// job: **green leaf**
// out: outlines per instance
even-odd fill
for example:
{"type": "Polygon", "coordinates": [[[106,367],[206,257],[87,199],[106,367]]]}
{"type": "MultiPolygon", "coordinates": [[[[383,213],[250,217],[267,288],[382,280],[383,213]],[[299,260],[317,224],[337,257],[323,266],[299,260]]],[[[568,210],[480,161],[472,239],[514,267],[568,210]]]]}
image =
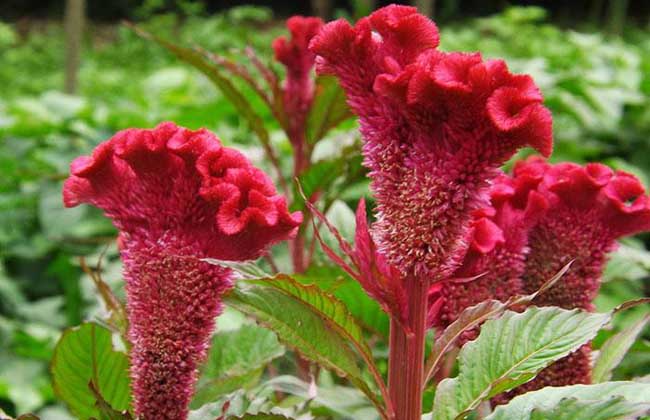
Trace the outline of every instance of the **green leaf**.
{"type": "Polygon", "coordinates": [[[562,419],[583,419],[592,420],[630,418],[625,416],[621,417],[598,417],[598,412],[587,406],[594,404],[599,404],[602,410],[622,411],[627,410],[632,414],[643,405],[647,406],[650,402],[650,384],[625,381],[619,382],[608,382],[591,385],[577,385],[561,387],[547,387],[537,391],[527,393],[514,398],[508,405],[499,406],[484,420],[493,420],[562,419]],[[583,410],[591,412],[592,417],[533,417],[539,413],[556,413],[560,416],[561,410],[575,410],[577,416],[580,412],[576,406],[582,406],[583,410]],[[537,410],[534,415],[533,410],[537,410]]]}
{"type": "Polygon", "coordinates": [[[425,383],[428,383],[438,368],[446,353],[463,333],[479,326],[487,320],[496,318],[514,306],[529,304],[534,301],[535,297],[546,290],[559,281],[569,268],[572,262],[569,262],[557,273],[543,284],[540,289],[529,295],[515,296],[510,299],[506,302],[502,302],[495,300],[486,300],[474,306],[465,309],[455,321],[446,328],[443,332],[435,341],[425,366],[425,383]]]}
{"type": "Polygon", "coordinates": [[[283,415],[278,414],[262,413],[256,414],[246,414],[240,417],[239,416],[235,417],[229,417],[228,420],[289,420],[290,418],[283,415]]]}
{"type": "MultiPolygon", "coordinates": [[[[335,181],[341,174],[341,168],[344,164],[341,159],[335,159],[333,160],[325,160],[314,163],[298,177],[297,183],[303,190],[305,197],[311,198],[317,192],[324,189],[335,181]]],[[[293,204],[292,210],[301,210],[305,208],[304,200],[297,199],[293,204]]],[[[294,197],[300,197],[297,187],[294,185],[294,197]]]]}
{"type": "Polygon", "coordinates": [[[55,349],[51,367],[54,389],[59,398],[64,401],[75,415],[81,418],[100,417],[100,411],[97,405],[98,401],[90,387],[92,383],[100,395],[114,410],[123,411],[128,409],[130,405],[130,397],[128,367],[128,360],[126,354],[114,350],[112,344],[112,335],[109,330],[95,323],[85,323],[80,326],[65,330],[55,349]]]}
{"type": "Polygon", "coordinates": [[[367,295],[359,283],[344,274],[344,278],[332,291],[334,295],[344,303],[351,313],[362,325],[370,330],[383,336],[388,338],[389,328],[389,317],[381,308],[378,303],[367,295]]]}
{"type": "Polygon", "coordinates": [[[120,411],[114,409],[103,397],[97,389],[94,383],[92,382],[88,385],[97,401],[95,405],[98,409],[100,413],[100,420],[134,420],[128,410],[124,410],[120,411]]]}
{"type": "Polygon", "coordinates": [[[610,320],[610,314],[587,313],[576,310],[569,311],[553,307],[532,307],[521,313],[508,311],[499,319],[487,321],[482,327],[478,338],[464,346],[459,354],[459,373],[457,377],[443,380],[437,388],[433,410],[433,418],[440,420],[463,418],[483,401],[499,393],[509,390],[534,378],[535,374],[553,362],[569,354],[594,337],[600,328],[610,320]]]}
{"type": "Polygon", "coordinates": [[[351,341],[355,348],[359,350],[363,355],[370,357],[372,353],[366,342],[361,328],[356,322],[344,304],[333,296],[326,293],[316,285],[304,285],[287,276],[279,275],[274,278],[248,281],[249,283],[274,288],[281,291],[307,305],[316,313],[322,317],[329,326],[351,341]]]}
{"type": "Polygon", "coordinates": [[[600,401],[592,401],[578,400],[574,398],[562,399],[558,405],[550,409],[536,409],[531,412],[530,420],[614,420],[635,418],[639,415],[644,413],[650,408],[650,404],[631,403],[620,397],[615,397],[608,400],[600,401]]]}
{"type": "Polygon", "coordinates": [[[239,90],[235,86],[227,77],[223,75],[220,68],[206,59],[200,52],[174,44],[159,37],[153,35],[139,28],[132,27],[138,34],[147,39],[152,40],[169,51],[181,60],[189,64],[201,72],[210,79],[213,83],[233,105],[241,116],[244,117],[260,140],[267,152],[271,153],[270,139],[262,117],[256,112],[251,104],[244,94],[239,90]]]}
{"type": "Polygon", "coordinates": [[[297,350],[305,357],[347,378],[371,399],[380,410],[384,407],[363,378],[354,353],[349,345],[354,345],[360,354],[370,354],[370,350],[363,338],[361,329],[356,323],[343,304],[335,298],[315,286],[303,285],[286,276],[281,275],[271,279],[242,281],[238,287],[224,299],[226,303],[247,314],[277,333],[279,338],[288,346],[297,350]]]}
{"type": "Polygon", "coordinates": [[[343,121],[353,116],[346,102],[346,97],[336,78],[332,76],[319,76],[316,80],[316,94],[309,114],[307,118],[306,129],[307,140],[310,144],[314,144],[324,137],[329,130],[335,127],[343,121]]]}
{"type": "Polygon", "coordinates": [[[425,368],[425,377],[427,382],[432,378],[444,356],[462,334],[464,332],[480,325],[487,320],[498,316],[507,310],[508,305],[499,301],[493,300],[487,300],[476,305],[465,309],[455,321],[447,327],[441,335],[435,340],[425,368]]]}
{"type": "MultiPolygon", "coordinates": [[[[318,192],[325,192],[326,197],[320,197],[330,201],[335,199],[350,182],[357,177],[361,169],[361,158],[356,144],[342,149],[339,154],[335,157],[315,162],[308,168],[298,176],[297,183],[294,183],[294,197],[300,197],[303,195],[308,198],[312,197],[318,192]],[[341,188],[334,188],[334,184],[341,185],[341,188]],[[303,189],[301,193],[298,188],[303,189]]],[[[305,210],[305,205],[304,200],[297,199],[292,205],[292,210],[305,210]]]]}
{"type": "Polygon", "coordinates": [[[257,381],[264,366],[274,359],[284,354],[284,349],[273,332],[255,325],[246,325],[237,330],[218,333],[213,338],[210,352],[206,361],[201,369],[201,375],[197,384],[192,407],[199,407],[204,404],[215,400],[221,395],[246,387],[249,383],[257,381]]]}
{"type": "Polygon", "coordinates": [[[612,372],[621,361],[646,326],[650,320],[650,314],[647,314],[636,322],[611,337],[604,343],[600,349],[592,371],[592,379],[594,383],[605,382],[611,378],[612,372]]]}

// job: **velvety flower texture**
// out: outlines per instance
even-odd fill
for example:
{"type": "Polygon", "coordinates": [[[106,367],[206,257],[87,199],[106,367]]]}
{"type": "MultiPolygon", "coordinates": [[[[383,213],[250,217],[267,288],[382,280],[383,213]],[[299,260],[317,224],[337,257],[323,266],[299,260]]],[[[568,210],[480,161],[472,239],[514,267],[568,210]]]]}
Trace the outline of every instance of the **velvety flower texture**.
{"type": "MultiPolygon", "coordinates": [[[[634,176],[622,171],[614,171],[602,164],[592,163],[582,166],[571,163],[550,164],[539,158],[531,158],[516,164],[514,171],[514,179],[544,195],[550,208],[528,235],[530,250],[522,278],[525,293],[532,293],[569,262],[573,260],[572,265],[560,281],[549,290],[537,297],[534,303],[540,306],[557,306],[567,309],[577,308],[590,311],[594,309],[592,303],[598,292],[602,274],[608,253],[615,249],[618,238],[650,230],[650,197],[645,195],[643,186],[634,176]]],[[[542,371],[536,379],[517,389],[515,395],[549,385],[558,386],[590,382],[590,345],[586,346],[542,371]]]]}
{"type": "Polygon", "coordinates": [[[206,130],[192,131],[164,122],[153,130],[131,129],[122,131],[96,148],[91,156],[78,157],[71,165],[71,175],[65,182],[63,193],[65,206],[71,207],[85,202],[101,208],[119,230],[121,252],[126,283],[132,381],[136,415],[141,419],[186,419],[196,375],[197,365],[205,355],[215,318],[222,310],[221,297],[232,285],[231,270],[204,262],[203,257],[227,260],[248,260],[261,256],[269,245],[294,235],[301,220],[300,213],[289,214],[285,199],[277,194],[269,178],[236,150],[223,147],[215,136],[206,130]]]}
{"type": "Polygon", "coordinates": [[[379,249],[404,276],[440,280],[451,274],[462,260],[466,248],[465,240],[473,211],[486,205],[485,192],[491,179],[497,175],[496,168],[522,146],[531,145],[547,156],[552,150],[550,111],[542,106],[542,96],[529,76],[511,74],[502,60],[484,61],[479,54],[445,53],[436,50],[439,40],[436,25],[411,7],[392,5],[378,10],[352,27],[345,20],[331,22],[312,40],[310,48],[316,53],[317,72],[336,75],[347,94],[349,105],[359,117],[364,144],[363,152],[377,203],[377,221],[373,227],[379,249]]]}
{"type": "MultiPolygon", "coordinates": [[[[514,296],[523,294],[523,286],[521,277],[524,272],[526,256],[528,252],[528,235],[530,230],[546,212],[548,205],[546,198],[536,191],[530,189],[525,180],[512,178],[504,174],[496,178],[490,190],[490,205],[475,212],[467,240],[470,245],[462,264],[448,280],[434,284],[430,290],[429,325],[435,327],[441,331],[458,318],[463,310],[486,300],[493,299],[504,301],[514,296]]],[[[464,335],[465,340],[475,338],[477,330],[464,335]]]]}
{"type": "Polygon", "coordinates": [[[291,35],[290,41],[283,36],[275,39],[272,46],[275,52],[275,58],[286,67],[287,73],[283,88],[283,103],[285,113],[289,116],[287,120],[289,137],[294,147],[301,146],[304,141],[304,129],[308,113],[314,97],[314,79],[311,72],[314,65],[315,55],[308,48],[309,43],[325,23],[319,18],[313,17],[293,16],[287,20],[287,26],[291,35]]]}

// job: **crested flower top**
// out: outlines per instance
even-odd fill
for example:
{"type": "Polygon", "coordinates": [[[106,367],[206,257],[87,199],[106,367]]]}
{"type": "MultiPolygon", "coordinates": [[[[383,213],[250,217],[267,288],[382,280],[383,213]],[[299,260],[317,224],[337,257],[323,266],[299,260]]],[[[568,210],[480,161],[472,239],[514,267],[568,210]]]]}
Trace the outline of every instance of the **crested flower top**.
{"type": "Polygon", "coordinates": [[[646,195],[644,187],[635,176],[620,170],[615,171],[600,163],[590,163],[583,166],[569,162],[552,165],[539,158],[530,158],[527,160],[518,162],[514,170],[514,176],[520,182],[526,182],[531,189],[537,184],[537,190],[548,199],[553,210],[571,211],[575,214],[582,213],[599,222],[593,227],[611,240],[645,231],[650,229],[650,197],[646,195]]]}
{"type": "Polygon", "coordinates": [[[479,54],[445,53],[438,51],[439,36],[435,24],[411,7],[393,5],[381,9],[351,27],[344,19],[327,24],[311,43],[311,49],[317,54],[316,65],[319,72],[337,75],[347,94],[349,104],[359,117],[364,143],[363,153],[373,181],[372,186],[377,200],[378,220],[374,227],[379,245],[391,262],[405,274],[439,280],[452,273],[462,260],[466,247],[465,239],[473,211],[486,205],[486,190],[498,167],[520,147],[530,145],[547,156],[552,150],[551,114],[542,104],[542,96],[529,75],[512,75],[503,60],[484,61],[479,54]]]}
{"type": "MultiPolygon", "coordinates": [[[[301,154],[304,146],[305,124],[315,93],[315,84],[312,70],[314,66],[315,54],[308,49],[310,41],[324,25],[323,21],[319,18],[313,17],[294,16],[287,20],[287,26],[291,34],[291,40],[287,40],[283,35],[275,39],[272,46],[275,52],[275,58],[285,66],[287,70],[286,80],[284,81],[282,102],[284,106],[284,113],[288,116],[287,123],[287,129],[290,141],[296,149],[296,154],[301,154]]],[[[297,160],[302,160],[303,156],[296,156],[297,160]]]]}
{"type": "Polygon", "coordinates": [[[164,235],[172,235],[183,242],[193,244],[197,255],[226,260],[244,260],[259,257],[269,245],[294,235],[302,219],[301,214],[288,212],[285,198],[278,195],[269,177],[254,166],[240,153],[233,149],[222,146],[217,138],[205,129],[191,131],[171,123],[163,123],[154,129],[130,129],[122,131],[96,148],[91,156],[81,156],[71,163],[71,176],[66,180],[63,193],[65,206],[71,207],[83,203],[90,203],[104,210],[120,231],[123,240],[145,237],[154,241],[164,235]]]}
{"type": "Polygon", "coordinates": [[[315,54],[309,51],[308,47],[311,40],[318,32],[324,24],[320,18],[314,17],[293,16],[287,20],[287,27],[292,35],[290,40],[283,36],[276,38],[273,42],[272,46],[275,52],[275,59],[286,66],[289,77],[296,78],[302,78],[310,72],[314,64],[315,54]]]}
{"type": "Polygon", "coordinates": [[[583,166],[572,163],[563,163],[552,165],[539,158],[531,158],[516,164],[514,171],[515,180],[542,194],[549,203],[549,211],[531,231],[530,236],[531,249],[523,279],[526,292],[534,292],[549,278],[572,259],[574,263],[559,283],[537,298],[536,303],[542,305],[555,305],[570,309],[574,308],[593,309],[592,301],[598,289],[607,254],[615,248],[617,239],[644,231],[650,230],[650,197],[645,195],[643,186],[635,176],[622,171],[615,171],[602,164],[592,163],[583,166]]]}

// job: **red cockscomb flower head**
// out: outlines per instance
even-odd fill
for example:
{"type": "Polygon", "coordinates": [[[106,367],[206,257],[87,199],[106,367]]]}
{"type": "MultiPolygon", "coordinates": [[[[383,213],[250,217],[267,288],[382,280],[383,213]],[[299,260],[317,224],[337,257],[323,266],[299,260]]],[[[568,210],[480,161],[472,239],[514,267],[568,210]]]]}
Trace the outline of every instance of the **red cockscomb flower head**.
{"type": "MultiPolygon", "coordinates": [[[[522,278],[525,293],[536,292],[544,282],[572,260],[572,265],[559,282],[550,289],[537,297],[534,303],[540,306],[557,306],[567,309],[577,308],[590,311],[594,309],[592,302],[598,292],[602,274],[608,253],[615,249],[618,238],[650,230],[650,198],[637,178],[622,171],[614,171],[602,164],[592,163],[583,166],[571,163],[550,164],[539,158],[531,158],[516,164],[513,177],[534,186],[549,202],[549,210],[529,233],[530,250],[522,278]]],[[[515,390],[510,396],[551,385],[558,386],[590,382],[590,345],[586,346],[542,371],[536,379],[515,390]]]]}
{"type": "Polygon", "coordinates": [[[63,193],[65,206],[71,207],[85,202],[101,208],[119,230],[126,285],[131,351],[131,372],[136,416],[143,419],[186,419],[196,376],[197,365],[205,355],[215,318],[222,310],[221,297],[232,285],[231,270],[204,262],[204,258],[227,260],[248,260],[260,256],[271,244],[292,237],[301,221],[301,214],[288,212],[285,199],[277,194],[268,176],[254,166],[239,152],[222,146],[217,138],[206,130],[192,131],[164,122],[153,130],[131,129],[122,131],[96,148],[92,155],[76,158],[71,165],[71,175],[65,182],[63,193]]]}
{"type": "Polygon", "coordinates": [[[311,72],[314,65],[315,55],[308,48],[310,41],[324,25],[323,21],[319,18],[313,17],[294,16],[287,20],[287,27],[292,35],[290,41],[283,36],[274,39],[272,46],[275,52],[275,58],[287,68],[287,74],[283,89],[283,97],[284,111],[289,117],[288,119],[290,138],[293,143],[304,141],[304,125],[306,121],[307,115],[314,97],[314,81],[311,72]]]}
{"type": "Polygon", "coordinates": [[[522,146],[529,144],[547,156],[552,148],[550,112],[542,106],[542,96],[529,76],[511,74],[503,61],[484,61],[479,54],[444,53],[436,50],[439,40],[436,25],[411,7],[393,5],[382,8],[352,27],[344,19],[330,23],[312,40],[311,48],[316,54],[317,71],[337,76],[347,95],[350,106],[359,117],[364,141],[363,153],[373,181],[372,186],[377,202],[377,221],[373,228],[380,250],[406,276],[440,281],[453,272],[462,259],[466,248],[465,239],[473,211],[486,205],[485,192],[491,179],[497,175],[496,168],[522,146]]]}
{"type": "Polygon", "coordinates": [[[602,164],[593,163],[582,166],[572,163],[563,163],[552,165],[539,158],[531,158],[516,164],[514,171],[514,179],[527,179],[529,183],[538,182],[537,191],[549,201],[549,211],[530,232],[529,238],[531,251],[526,263],[526,268],[523,279],[526,293],[533,293],[549,278],[573,259],[571,267],[560,282],[537,298],[535,304],[542,306],[551,305],[569,309],[578,308],[586,310],[593,310],[592,302],[598,291],[607,254],[616,248],[616,239],[650,230],[650,198],[644,192],[644,188],[635,176],[621,171],[614,171],[602,164]]]}
{"type": "MultiPolygon", "coordinates": [[[[490,190],[490,205],[475,212],[467,240],[470,245],[462,264],[449,279],[433,285],[430,290],[431,307],[429,314],[429,325],[442,330],[455,321],[463,310],[486,300],[493,299],[504,301],[523,292],[521,277],[524,271],[529,231],[544,214],[548,206],[546,198],[538,192],[531,189],[527,180],[517,180],[503,174],[496,178],[490,190]]],[[[465,339],[475,338],[476,330],[465,335],[465,339]]]]}

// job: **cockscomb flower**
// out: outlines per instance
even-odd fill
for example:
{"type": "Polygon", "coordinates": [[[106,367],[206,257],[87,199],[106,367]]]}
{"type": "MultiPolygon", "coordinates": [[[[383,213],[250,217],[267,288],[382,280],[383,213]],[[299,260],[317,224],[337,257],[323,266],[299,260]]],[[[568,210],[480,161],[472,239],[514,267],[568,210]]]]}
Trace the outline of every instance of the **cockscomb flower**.
{"type": "MultiPolygon", "coordinates": [[[[531,190],[526,180],[512,178],[503,174],[496,178],[490,190],[490,205],[475,212],[467,240],[470,246],[462,264],[448,280],[434,284],[430,290],[429,325],[442,330],[455,321],[463,310],[486,300],[493,299],[505,301],[512,297],[523,293],[522,275],[525,267],[525,259],[528,252],[528,232],[545,213],[548,206],[546,198],[535,190],[531,190]]],[[[464,337],[470,339],[475,338],[476,331],[472,331],[464,337]]]]}
{"type": "MultiPolygon", "coordinates": [[[[574,262],[558,283],[537,297],[533,303],[540,306],[557,306],[567,309],[577,308],[590,311],[594,309],[593,301],[598,292],[607,255],[616,248],[616,240],[622,237],[650,230],[650,197],[645,195],[644,188],[637,178],[622,171],[614,171],[602,164],[592,163],[583,166],[572,163],[563,163],[552,165],[539,158],[531,158],[516,164],[513,178],[525,182],[546,198],[549,204],[549,209],[528,235],[530,251],[522,278],[525,293],[532,293],[569,262],[574,262]]],[[[558,386],[590,382],[590,348],[587,344],[579,350],[545,369],[534,380],[515,390],[516,394],[550,385],[558,386]]]]}
{"type": "Polygon", "coordinates": [[[531,184],[536,179],[540,182],[536,190],[548,200],[549,210],[531,231],[529,237],[531,251],[526,262],[526,268],[523,279],[526,292],[534,292],[551,276],[573,259],[572,265],[561,281],[536,299],[535,303],[540,306],[553,305],[568,309],[578,308],[593,311],[593,300],[597,294],[607,254],[616,248],[616,239],[650,230],[650,197],[645,195],[644,188],[636,177],[622,171],[614,171],[602,164],[592,163],[582,166],[572,163],[563,163],[552,165],[539,158],[531,158],[515,165],[514,178],[528,179],[531,184]]]}
{"type": "Polygon", "coordinates": [[[485,192],[491,179],[498,175],[496,168],[522,146],[531,145],[547,156],[552,148],[550,112],[542,105],[542,96],[529,75],[511,75],[503,61],[495,60],[484,61],[479,54],[445,53],[436,50],[439,39],[436,25],[411,7],[393,5],[385,7],[358,21],[353,28],[344,19],[327,24],[311,42],[311,49],[317,54],[316,65],[317,71],[338,77],[353,111],[358,115],[364,141],[363,152],[377,203],[377,222],[372,226],[380,249],[405,277],[426,278],[436,282],[451,274],[462,260],[466,247],[465,240],[473,212],[487,204],[485,192]]]}
{"type": "Polygon", "coordinates": [[[273,243],[292,237],[301,221],[300,213],[289,214],[284,198],[277,194],[268,176],[254,166],[239,152],[221,145],[218,139],[206,130],[192,131],[164,122],[153,130],[131,129],[122,131],[97,147],[91,155],[77,158],[71,163],[71,175],[65,182],[63,193],[64,203],[69,207],[87,202],[103,210],[118,229],[127,295],[132,385],[136,416],[142,419],[186,419],[198,365],[205,355],[215,318],[222,311],[221,296],[233,285],[230,269],[204,262],[205,258],[240,261],[257,258],[273,243]]]}
{"type": "Polygon", "coordinates": [[[282,87],[284,112],[287,116],[287,129],[289,138],[295,148],[304,146],[305,138],[305,125],[308,113],[314,98],[315,86],[312,70],[314,65],[315,55],[308,48],[310,41],[324,25],[323,21],[316,17],[293,16],[287,20],[287,26],[291,35],[290,41],[282,35],[273,41],[272,46],[275,52],[275,58],[285,66],[287,71],[286,78],[282,87]]]}

